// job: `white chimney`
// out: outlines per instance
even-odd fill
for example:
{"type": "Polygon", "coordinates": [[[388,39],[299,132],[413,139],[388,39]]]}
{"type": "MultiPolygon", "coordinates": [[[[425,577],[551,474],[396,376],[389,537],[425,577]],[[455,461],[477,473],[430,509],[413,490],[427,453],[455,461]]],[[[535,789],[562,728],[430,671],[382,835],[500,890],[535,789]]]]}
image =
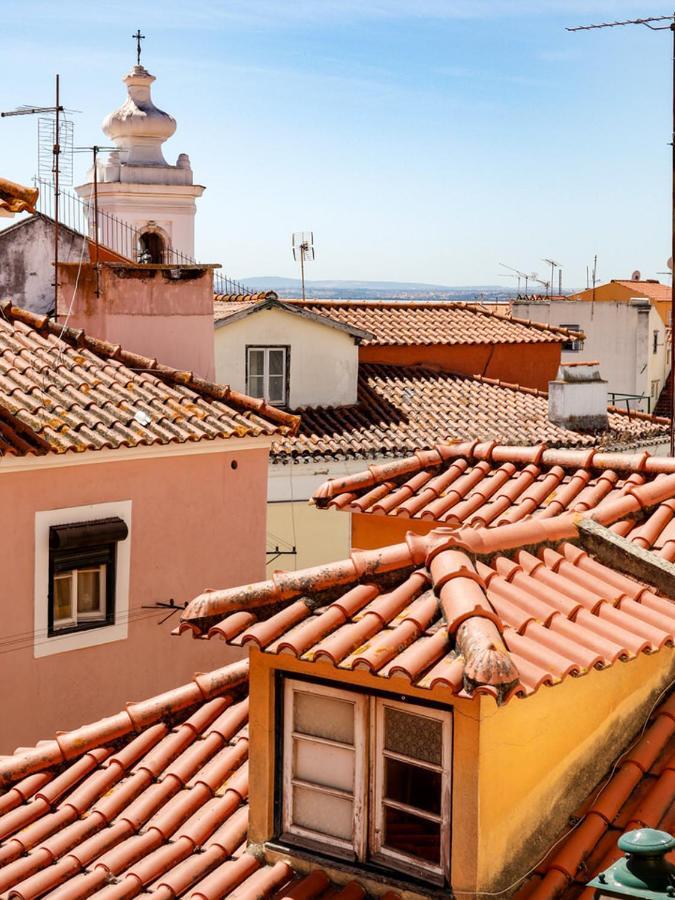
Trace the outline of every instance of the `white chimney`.
{"type": "Polygon", "coordinates": [[[593,431],[606,430],[608,426],[608,403],[607,382],[601,378],[597,361],[592,362],[564,363],[560,365],[556,379],[549,382],[548,411],[550,421],[562,427],[577,431],[593,431]]]}

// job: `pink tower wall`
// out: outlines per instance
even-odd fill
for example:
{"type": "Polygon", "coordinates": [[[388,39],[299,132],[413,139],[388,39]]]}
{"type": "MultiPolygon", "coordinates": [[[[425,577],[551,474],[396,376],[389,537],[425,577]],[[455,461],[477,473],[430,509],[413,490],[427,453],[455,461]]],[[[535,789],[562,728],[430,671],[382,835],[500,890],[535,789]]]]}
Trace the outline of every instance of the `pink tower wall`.
{"type": "Polygon", "coordinates": [[[169,632],[177,625],[178,613],[160,627],[157,623],[167,611],[130,624],[127,640],[35,659],[33,644],[34,618],[35,513],[39,511],[121,500],[132,500],[130,612],[157,601],[185,602],[206,588],[226,587],[265,578],[267,448],[239,450],[235,438],[229,452],[86,464],[78,460],[72,466],[4,473],[0,462],[0,551],[0,683],[3,689],[0,710],[0,754],[121,710],[126,701],[145,698],[186,682],[194,673],[223,665],[243,654],[217,641],[196,641],[188,636],[172,637],[169,632]]]}
{"type": "Polygon", "coordinates": [[[99,297],[96,293],[96,271],[94,265],[60,264],[59,271],[61,290],[56,319],[75,328],[83,328],[89,335],[121,345],[124,349],[152,358],[175,368],[193,372],[208,380],[215,380],[212,270],[208,267],[152,265],[137,266],[101,263],[99,274],[99,297]]]}

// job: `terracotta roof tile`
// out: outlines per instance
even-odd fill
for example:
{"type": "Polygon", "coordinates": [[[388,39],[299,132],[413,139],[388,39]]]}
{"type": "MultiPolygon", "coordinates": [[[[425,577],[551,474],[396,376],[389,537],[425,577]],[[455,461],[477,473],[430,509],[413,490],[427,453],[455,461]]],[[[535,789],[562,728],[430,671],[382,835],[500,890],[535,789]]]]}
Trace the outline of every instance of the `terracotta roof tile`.
{"type": "Polygon", "coordinates": [[[425,368],[361,364],[359,368],[358,401],[354,406],[302,408],[292,411],[302,418],[297,436],[280,439],[272,448],[273,459],[282,462],[293,460],[311,462],[321,459],[399,457],[446,441],[493,440],[506,444],[530,444],[542,441],[553,447],[587,447],[600,446],[622,448],[667,441],[668,421],[641,414],[629,414],[611,408],[609,431],[597,435],[560,428],[549,421],[547,395],[536,390],[481,377],[444,373],[425,368]]]}
{"type": "Polygon", "coordinates": [[[273,898],[282,887],[285,897],[309,900],[367,897],[356,881],[339,890],[321,869],[308,876],[297,874],[285,863],[266,865],[247,851],[248,814],[247,662],[196,676],[191,683],[145,701],[128,705],[124,712],[0,759],[0,782],[6,790],[0,796],[0,894],[28,900],[44,894],[65,900],[75,897],[130,898],[151,892],[157,898],[273,898]]]}
{"type": "MultiPolygon", "coordinates": [[[[331,301],[284,299],[283,304],[295,307],[370,333],[371,337],[363,341],[364,345],[448,345],[510,343],[562,343],[577,334],[566,329],[512,317],[507,318],[478,303],[414,301],[331,301]]],[[[265,295],[227,297],[216,294],[214,312],[216,322],[220,322],[260,301],[265,295]]]]}
{"type": "Polygon", "coordinates": [[[4,303],[0,304],[0,454],[16,455],[72,452],[129,446],[161,444],[227,437],[291,434],[299,427],[297,417],[187,372],[181,372],[44,318],[4,303]]]}
{"type": "MultiPolygon", "coordinates": [[[[381,465],[372,465],[363,472],[325,482],[314,494],[313,501],[318,507],[352,511],[358,513],[435,521],[447,528],[493,526],[530,519],[549,519],[565,512],[580,513],[594,508],[602,501],[623,500],[636,484],[654,483],[665,474],[675,472],[675,460],[664,457],[652,457],[646,451],[637,455],[608,453],[592,448],[581,457],[577,450],[547,449],[545,444],[533,447],[490,445],[466,442],[439,446],[434,450],[381,465]]],[[[630,539],[642,547],[660,549],[675,536],[675,501],[674,497],[661,504],[631,532],[630,539]]]]}
{"type": "Polygon", "coordinates": [[[671,301],[671,286],[656,281],[645,281],[623,280],[615,279],[612,282],[635,291],[636,295],[642,294],[656,301],[671,301]]]}
{"type": "MultiPolygon", "coordinates": [[[[408,532],[403,543],[368,551],[353,551],[349,559],[305,570],[275,573],[269,581],[200,595],[187,606],[177,632],[189,631],[198,637],[224,637],[238,647],[252,642],[267,653],[287,653],[307,662],[324,661],[343,669],[366,669],[386,679],[400,676],[423,688],[444,681],[453,692],[470,695],[477,690],[487,691],[501,701],[515,695],[526,697],[544,685],[554,685],[570,675],[579,676],[646,652],[671,651],[675,640],[675,612],[669,599],[649,585],[622,573],[619,563],[610,568],[584,550],[578,525],[583,517],[572,508],[547,519],[532,518],[527,505],[524,520],[483,527],[440,528],[423,536],[408,532]]],[[[644,516],[650,522],[659,504],[675,498],[675,460],[639,456],[631,465],[640,467],[639,485],[622,472],[623,481],[610,479],[610,492],[596,492],[593,507],[583,515],[607,527],[627,516],[644,516]]],[[[598,454],[593,461],[616,465],[616,456],[598,454]]],[[[503,457],[509,448],[490,447],[490,455],[503,457]]],[[[532,447],[530,456],[544,462],[547,455],[532,447]]]]}

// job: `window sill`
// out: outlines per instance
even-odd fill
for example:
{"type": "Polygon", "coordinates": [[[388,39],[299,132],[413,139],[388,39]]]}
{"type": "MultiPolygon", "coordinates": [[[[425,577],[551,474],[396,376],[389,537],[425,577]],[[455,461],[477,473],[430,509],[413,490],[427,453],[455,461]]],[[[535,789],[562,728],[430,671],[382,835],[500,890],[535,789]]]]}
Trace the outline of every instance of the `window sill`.
{"type": "Polygon", "coordinates": [[[415,878],[399,871],[380,866],[372,862],[363,864],[329,856],[317,849],[308,850],[300,846],[297,838],[289,836],[289,840],[267,841],[261,848],[266,861],[271,864],[280,861],[286,861],[303,874],[318,868],[324,869],[331,880],[339,884],[345,884],[349,881],[356,880],[372,893],[381,893],[382,884],[393,890],[404,891],[407,898],[411,900],[425,900],[425,898],[444,898],[453,897],[450,888],[436,883],[432,875],[415,878]],[[374,887],[368,888],[369,882],[374,887]]]}

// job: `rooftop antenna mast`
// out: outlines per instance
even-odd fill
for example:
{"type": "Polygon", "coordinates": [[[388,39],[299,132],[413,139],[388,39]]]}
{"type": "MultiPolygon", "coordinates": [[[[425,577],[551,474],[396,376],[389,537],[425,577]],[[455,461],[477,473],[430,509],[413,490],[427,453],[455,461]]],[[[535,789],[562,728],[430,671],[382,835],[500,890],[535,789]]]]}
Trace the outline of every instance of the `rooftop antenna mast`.
{"type": "Polygon", "coordinates": [[[92,198],[90,195],[88,216],[89,222],[90,236],[93,230],[94,244],[94,263],[96,275],[96,296],[100,298],[100,245],[99,222],[98,195],[98,154],[103,151],[117,151],[118,147],[105,147],[97,145],[86,147],[76,147],[74,152],[86,152],[92,154],[93,168],[92,167],[93,197],[93,222],[92,224],[91,209],[92,198]]]}
{"type": "MultiPolygon", "coordinates": [[[[672,88],[672,112],[671,129],[672,133],[671,146],[672,159],[671,196],[671,257],[675,260],[675,14],[669,15],[602,23],[572,27],[565,29],[572,32],[594,30],[624,26],[639,25],[646,27],[653,31],[671,31],[673,39],[672,88]]],[[[670,382],[671,406],[670,445],[670,455],[675,457],[675,326],[671,331],[671,359],[670,382]]],[[[671,289],[671,323],[675,324],[675,284],[671,289]]],[[[595,283],[593,289],[595,294],[595,283]]]]}
{"type": "MultiPolygon", "coordinates": [[[[549,297],[553,296],[552,295],[554,281],[555,269],[557,268],[560,270],[560,263],[548,258],[544,258],[541,260],[551,266],[551,276],[549,284],[550,286],[549,293],[549,297]]],[[[559,280],[560,283],[560,277],[559,280]]]]}
{"type": "Polygon", "coordinates": [[[518,294],[520,294],[521,280],[523,279],[525,283],[525,294],[527,297],[528,291],[528,281],[536,278],[536,274],[523,272],[505,264],[500,262],[499,265],[507,269],[514,274],[510,275],[504,275],[500,277],[517,277],[517,286],[518,294]]]}
{"type": "Polygon", "coordinates": [[[292,249],[294,261],[300,261],[301,272],[302,296],[303,302],[305,299],[305,280],[304,267],[306,261],[312,261],[316,258],[313,243],[313,232],[295,232],[292,236],[292,249]]]}
{"type": "Polygon", "coordinates": [[[72,182],[72,123],[63,116],[65,111],[60,99],[60,74],[55,75],[55,102],[53,106],[41,107],[22,106],[14,110],[0,112],[0,117],[50,114],[49,118],[39,120],[38,126],[39,160],[39,167],[43,165],[43,145],[45,141],[51,144],[51,154],[46,149],[45,158],[48,162],[49,181],[53,179],[54,193],[54,254],[53,258],[54,272],[54,317],[58,315],[58,252],[60,228],[59,219],[59,204],[62,169],[66,180],[72,182]]]}

